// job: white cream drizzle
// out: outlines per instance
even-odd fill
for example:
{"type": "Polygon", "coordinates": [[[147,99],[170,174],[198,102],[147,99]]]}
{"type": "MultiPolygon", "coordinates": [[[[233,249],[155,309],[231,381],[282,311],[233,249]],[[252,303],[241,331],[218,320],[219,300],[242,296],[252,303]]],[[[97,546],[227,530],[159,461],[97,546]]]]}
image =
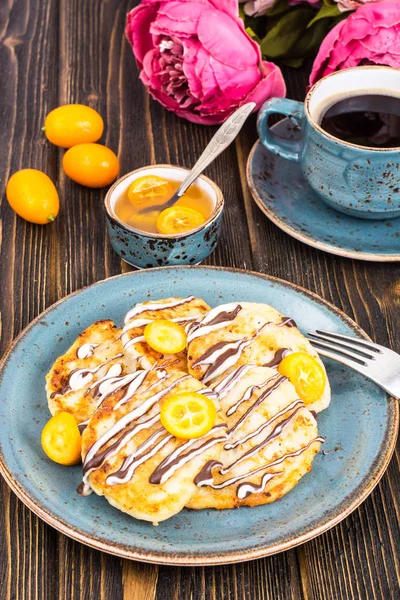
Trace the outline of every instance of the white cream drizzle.
{"type": "MultiPolygon", "coordinates": [[[[287,453],[275,460],[250,471],[226,480],[218,484],[215,483],[211,472],[209,479],[204,479],[196,485],[202,487],[206,486],[217,490],[222,489],[239,481],[252,476],[260,472],[283,463],[286,460],[298,456],[309,448],[315,442],[323,443],[326,440],[321,435],[314,438],[304,446],[295,451],[287,453]]],[[[216,467],[222,465],[220,463],[214,466],[216,467]]]]}
{"type": "Polygon", "coordinates": [[[225,444],[224,447],[225,450],[232,450],[238,446],[243,444],[250,439],[257,436],[261,432],[270,425],[278,418],[293,409],[300,405],[305,405],[300,399],[296,399],[296,400],[274,415],[269,419],[265,422],[261,424],[258,428],[244,437],[233,442],[225,444]]]}
{"type": "Polygon", "coordinates": [[[195,339],[201,337],[205,336],[214,331],[225,327],[232,322],[232,319],[228,319],[219,323],[212,325],[206,325],[211,321],[217,317],[220,313],[227,312],[231,312],[241,305],[237,303],[229,303],[215,308],[209,311],[203,319],[199,322],[199,327],[188,334],[187,339],[188,344],[195,339]]]}
{"type": "Polygon", "coordinates": [[[192,301],[194,298],[193,296],[189,296],[182,299],[177,299],[167,303],[142,303],[137,305],[127,313],[123,322],[127,323],[134,317],[146,311],[155,311],[162,310],[168,308],[173,308],[192,301]]]}
{"type": "Polygon", "coordinates": [[[205,396],[213,400],[218,401],[218,394],[214,391],[207,388],[204,388],[197,391],[195,392],[197,393],[205,396]]]}
{"type": "Polygon", "coordinates": [[[110,367],[105,375],[101,378],[88,387],[85,393],[85,396],[89,394],[93,389],[98,388],[100,394],[101,394],[103,382],[109,381],[110,379],[114,379],[120,376],[123,370],[123,366],[119,363],[116,363],[110,367]]]}
{"type": "Polygon", "coordinates": [[[129,384],[132,380],[136,378],[138,372],[136,372],[125,375],[108,379],[101,384],[99,388],[99,392],[100,396],[98,401],[98,405],[102,404],[108,395],[110,395],[118,391],[122,388],[129,384]]]}
{"type": "Polygon", "coordinates": [[[84,369],[78,369],[72,372],[69,377],[68,381],[68,385],[71,391],[76,391],[81,389],[92,380],[95,373],[112,361],[123,356],[124,354],[120,353],[115,356],[94,368],[92,369],[82,368],[84,369]]]}
{"type": "Polygon", "coordinates": [[[76,391],[81,389],[85,387],[85,385],[92,381],[95,371],[79,370],[72,374],[69,379],[69,387],[71,391],[76,391]]]}
{"type": "Polygon", "coordinates": [[[214,433],[218,430],[226,427],[226,424],[222,424],[214,427],[205,435],[200,438],[190,440],[171,453],[157,468],[155,472],[159,469],[168,468],[162,475],[160,479],[160,484],[165,483],[178,469],[197,456],[201,454],[213,446],[222,441],[227,439],[227,435],[210,438],[206,443],[200,444],[202,445],[191,452],[185,455],[184,456],[183,451],[189,448],[198,442],[203,440],[209,435],[214,433]],[[182,457],[176,462],[174,462],[178,456],[182,457]]]}
{"type": "Polygon", "coordinates": [[[87,464],[98,452],[102,447],[116,435],[122,431],[131,423],[146,413],[165,395],[181,382],[189,378],[189,375],[185,375],[172,382],[167,388],[148,398],[138,406],[121,418],[96,441],[89,450],[84,459],[84,464],[87,464]]]}
{"type": "MultiPolygon", "coordinates": [[[[124,327],[122,331],[121,336],[125,334],[130,330],[136,328],[140,328],[145,326],[150,323],[151,323],[156,319],[135,319],[128,322],[124,327]]],[[[198,314],[196,315],[188,316],[184,317],[180,317],[169,319],[168,320],[176,323],[189,322],[196,321],[204,315],[198,314]]]]}
{"type": "MultiPolygon", "coordinates": [[[[235,426],[221,436],[211,438],[204,443],[205,439],[216,430],[228,426],[224,424],[215,427],[203,437],[189,440],[177,448],[160,463],[154,472],[160,471],[158,483],[163,484],[182,466],[214,445],[229,438],[234,431],[235,426]],[[203,442],[199,447],[195,447],[201,440],[203,442]]],[[[107,477],[106,482],[109,486],[129,482],[138,466],[153,456],[174,437],[162,428],[155,432],[129,456],[125,460],[119,470],[107,477]]],[[[85,458],[84,465],[94,458],[101,448],[130,424],[150,411],[162,397],[169,393],[171,389],[190,376],[184,375],[159,392],[149,397],[129,413],[120,419],[93,444],[85,458]]],[[[113,409],[116,410],[133,396],[142,384],[149,371],[139,371],[124,377],[116,376],[118,364],[112,366],[100,382],[101,401],[108,394],[128,385],[127,391],[113,409]]],[[[212,366],[226,351],[234,350],[233,354],[229,356],[212,373],[211,377],[207,377],[207,370],[201,382],[205,383],[216,378],[236,363],[242,352],[261,332],[262,328],[250,339],[243,339],[227,343],[197,364],[212,366]]],[[[211,390],[203,389],[198,392],[214,399],[225,396],[247,373],[253,365],[243,365],[238,367],[211,390]]],[[[146,304],[138,305],[127,314],[122,335],[131,329],[146,325],[154,319],[139,319],[129,322],[135,315],[148,310],[159,310],[190,302],[194,297],[190,296],[182,300],[165,304],[146,304]]],[[[306,446],[294,452],[290,453],[265,466],[227,480],[219,484],[214,484],[213,476],[200,482],[199,486],[208,485],[215,489],[220,489],[282,462],[287,458],[298,455],[316,441],[325,441],[318,436],[306,446]]],[[[189,328],[188,342],[213,330],[225,327],[228,321],[218,323],[207,328],[207,324],[222,311],[234,310],[238,305],[234,302],[208,312],[202,320],[201,334],[196,328],[191,335],[189,328]]],[[[302,404],[301,400],[296,400],[273,416],[254,431],[233,442],[225,444],[225,450],[233,450],[259,434],[280,416],[302,404]]],[[[243,499],[253,493],[263,492],[268,482],[279,473],[264,473],[259,484],[246,481],[238,486],[236,492],[238,498],[243,499]]],[[[159,421],[159,410],[155,415],[142,423],[138,423],[126,437],[121,436],[121,442],[104,458],[104,462],[119,452],[140,430],[151,427],[159,421]]],[[[228,409],[227,416],[233,414],[242,403],[250,399],[256,389],[261,389],[271,381],[270,377],[267,381],[248,387],[240,399],[228,409]]],[[[110,360],[93,370],[82,369],[72,374],[69,384],[72,390],[71,380],[73,385],[86,385],[88,378],[110,360]]],[[[228,466],[218,470],[221,475],[227,473],[236,465],[259,451],[267,438],[228,466]]],[[[279,436],[300,408],[298,408],[282,425],[278,424],[273,432],[275,438],[279,436]]],[[[88,477],[98,466],[85,473],[83,480],[84,493],[91,493],[88,477]]],[[[158,381],[149,386],[148,391],[170,376],[166,371],[160,368],[158,381]]],[[[171,319],[177,322],[198,320],[200,315],[171,319]]],[[[126,347],[144,340],[144,336],[137,336],[127,342],[126,347]]],[[[96,386],[98,381],[89,388],[96,386]]]]}
{"type": "Polygon", "coordinates": [[[95,347],[96,348],[101,344],[85,343],[79,347],[76,354],[77,354],[77,358],[82,359],[89,358],[87,357],[93,356],[94,352],[95,347]]]}
{"type": "MultiPolygon", "coordinates": [[[[124,343],[123,341],[123,344],[125,350],[126,350],[131,346],[138,343],[145,342],[145,338],[144,335],[139,335],[141,336],[137,336],[134,338],[130,339],[124,343]]],[[[138,357],[140,354],[141,353],[137,353],[138,357]]]]}
{"type": "MultiPolygon", "coordinates": [[[[220,470],[220,474],[223,475],[230,471],[244,460],[246,460],[251,457],[258,453],[265,445],[265,440],[256,445],[247,452],[246,452],[235,460],[234,462],[225,467],[220,470]]],[[[286,419],[277,425],[273,431],[266,439],[273,435],[273,439],[279,437],[282,433],[290,424],[292,420],[297,414],[300,409],[301,408],[297,408],[287,420],[286,419]]],[[[275,416],[269,420],[268,425],[278,417],[275,416]]],[[[266,424],[263,424],[262,428],[265,428],[266,424]]]]}
{"type": "Polygon", "coordinates": [[[227,410],[226,415],[230,416],[235,413],[238,408],[239,408],[241,404],[249,400],[253,395],[255,391],[260,391],[271,381],[271,377],[267,377],[269,378],[263,382],[249,386],[245,391],[241,398],[227,410]]]}
{"type": "Polygon", "coordinates": [[[237,488],[236,494],[239,499],[244,499],[248,496],[254,493],[259,493],[263,492],[268,482],[273,478],[278,475],[282,475],[284,472],[277,472],[275,473],[268,473],[264,474],[259,485],[247,482],[240,484],[237,488]]]}
{"type": "Polygon", "coordinates": [[[125,394],[124,395],[113,408],[114,411],[119,409],[123,405],[130,400],[130,399],[135,393],[139,388],[148,374],[148,371],[137,371],[136,376],[130,384],[125,394]]]}
{"type": "Polygon", "coordinates": [[[223,348],[218,349],[214,352],[206,359],[196,363],[199,365],[212,365],[222,354],[231,349],[235,349],[235,353],[230,356],[225,360],[221,364],[212,374],[211,376],[207,376],[207,371],[201,381],[205,384],[219,376],[235,364],[241,355],[243,350],[252,343],[253,339],[249,340],[239,340],[230,343],[226,343],[223,348]]]}
{"type": "MultiPolygon", "coordinates": [[[[141,423],[138,423],[127,436],[123,437],[118,445],[113,450],[108,453],[102,464],[95,467],[86,471],[83,477],[84,491],[87,491],[82,495],[88,495],[88,493],[91,493],[91,489],[88,480],[90,473],[99,468],[107,461],[119,452],[121,448],[127,444],[136,434],[143,430],[151,427],[156,424],[159,420],[159,411],[151,418],[141,423]]],[[[97,453],[97,451],[89,457],[89,452],[86,456],[83,466],[89,463],[89,462],[97,453]]]]}
{"type": "Polygon", "coordinates": [[[238,367],[231,373],[224,377],[213,389],[218,395],[220,399],[224,398],[231,389],[246,375],[249,370],[253,365],[243,365],[238,367]]]}
{"type": "Polygon", "coordinates": [[[166,429],[161,429],[150,437],[147,441],[138,448],[136,453],[130,455],[122,466],[120,470],[127,470],[126,474],[120,478],[117,474],[113,474],[107,477],[106,482],[109,485],[123,484],[130,481],[136,468],[153,456],[173,438],[173,436],[169,434],[162,438],[150,451],[143,455],[141,454],[159,437],[165,434],[166,429]]]}

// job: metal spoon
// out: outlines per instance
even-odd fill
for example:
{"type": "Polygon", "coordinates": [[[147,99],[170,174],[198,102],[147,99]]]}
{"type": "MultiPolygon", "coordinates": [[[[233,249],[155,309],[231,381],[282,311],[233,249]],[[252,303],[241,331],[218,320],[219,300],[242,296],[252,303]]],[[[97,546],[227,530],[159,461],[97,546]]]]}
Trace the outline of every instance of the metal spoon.
{"type": "Polygon", "coordinates": [[[168,208],[174,205],[184,194],[190,186],[213,160],[228,147],[238,134],[247,118],[256,105],[253,101],[242,106],[231,115],[218,130],[209,143],[199,158],[178,189],[169,200],[161,204],[141,209],[137,214],[145,214],[148,212],[168,208]]]}

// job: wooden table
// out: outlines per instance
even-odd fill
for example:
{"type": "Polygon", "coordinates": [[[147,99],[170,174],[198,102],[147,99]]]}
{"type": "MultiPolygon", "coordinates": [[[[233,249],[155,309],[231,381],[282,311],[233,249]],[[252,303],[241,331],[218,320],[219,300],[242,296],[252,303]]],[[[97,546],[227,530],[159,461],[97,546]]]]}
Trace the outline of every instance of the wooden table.
{"type": "MultiPolygon", "coordinates": [[[[41,131],[46,113],[60,104],[78,101],[95,107],[107,122],[103,142],[119,153],[122,173],[150,163],[168,163],[191,166],[211,136],[214,129],[193,125],[172,115],[153,102],[138,80],[131,51],[123,35],[125,15],[134,3],[130,0],[2,0],[0,6],[0,169],[2,189],[0,232],[0,309],[1,353],[35,316],[66,294],[106,277],[131,269],[113,252],[107,240],[102,204],[105,191],[88,190],[68,180],[60,167],[63,151],[47,143],[41,131]],[[4,199],[4,185],[11,174],[23,167],[41,168],[53,179],[61,195],[62,211],[54,224],[44,227],[32,225],[16,217],[4,199]]],[[[156,599],[340,600],[399,599],[399,457],[397,453],[379,485],[362,506],[338,526],[314,540],[291,551],[262,560],[225,567],[191,568],[158,567],[122,560],[88,548],[58,533],[29,512],[1,480],[0,513],[0,600],[110,599],[141,600],[156,599]]],[[[292,239],[268,221],[250,198],[245,179],[246,158],[256,138],[255,119],[251,119],[237,141],[209,169],[208,174],[222,187],[227,202],[220,244],[208,264],[246,268],[289,280],[317,293],[345,311],[377,341],[400,351],[400,266],[349,260],[317,251],[292,239]]],[[[289,97],[303,98],[307,74],[289,70],[285,72],[289,97]]]]}

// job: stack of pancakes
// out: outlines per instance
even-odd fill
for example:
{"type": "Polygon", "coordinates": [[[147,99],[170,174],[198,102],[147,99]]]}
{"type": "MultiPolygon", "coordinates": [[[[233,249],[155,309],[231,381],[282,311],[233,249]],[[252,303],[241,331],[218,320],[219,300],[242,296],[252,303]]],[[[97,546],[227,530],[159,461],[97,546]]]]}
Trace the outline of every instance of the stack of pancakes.
{"type": "Polygon", "coordinates": [[[56,360],[47,377],[47,392],[50,412],[67,411],[74,415],[82,431],[83,482],[79,490],[85,495],[92,491],[105,496],[112,505],[137,518],[157,523],[171,517],[185,507],[193,509],[209,508],[226,509],[244,505],[255,506],[275,501],[293,488],[304,474],[311,470],[312,461],[323,440],[318,434],[315,414],[329,405],[330,391],[328,379],[323,394],[315,402],[306,405],[298,398],[294,386],[278,372],[279,362],[290,352],[307,352],[323,366],[317,354],[293,322],[268,305],[243,302],[226,304],[212,309],[201,299],[190,296],[186,298],[170,298],[138,304],[126,316],[123,328],[117,329],[112,321],[100,321],[87,328],[64,355],[56,360]],[[163,402],[176,392],[198,392],[211,398],[217,409],[217,419],[213,428],[203,437],[187,440],[177,439],[162,426],[159,415],[163,402]],[[187,332],[187,350],[177,355],[163,355],[150,348],[143,337],[144,326],[156,319],[167,319],[180,323],[187,332]]]}

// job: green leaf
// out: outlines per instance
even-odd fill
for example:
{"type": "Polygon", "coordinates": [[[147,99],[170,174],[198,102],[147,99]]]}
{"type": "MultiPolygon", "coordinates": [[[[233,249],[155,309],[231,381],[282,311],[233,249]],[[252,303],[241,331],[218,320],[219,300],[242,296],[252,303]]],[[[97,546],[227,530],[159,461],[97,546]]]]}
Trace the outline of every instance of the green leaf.
{"type": "Polygon", "coordinates": [[[304,8],[300,8],[291,11],[283,15],[281,19],[270,29],[260,44],[263,55],[270,58],[276,58],[280,56],[287,55],[292,47],[302,35],[314,13],[313,9],[304,8]]]}
{"type": "Polygon", "coordinates": [[[285,13],[292,9],[291,8],[288,4],[287,0],[276,0],[273,6],[266,11],[266,15],[269,17],[272,17],[280,15],[285,13]]]}
{"type": "Polygon", "coordinates": [[[254,41],[260,45],[261,44],[261,40],[251,27],[246,27],[246,29],[245,29],[248,34],[254,41]]]}
{"type": "Polygon", "coordinates": [[[290,58],[295,57],[295,58],[300,57],[304,58],[312,56],[317,52],[330,27],[329,21],[325,20],[317,21],[314,26],[305,30],[303,34],[290,50],[290,58]]]}
{"type": "Polygon", "coordinates": [[[285,65],[291,67],[298,68],[302,66],[304,59],[302,58],[284,58],[280,61],[285,65]]]}
{"type": "Polygon", "coordinates": [[[339,10],[338,5],[336,4],[332,6],[324,4],[318,12],[316,16],[310,21],[307,27],[309,28],[316,22],[322,19],[324,19],[332,17],[336,17],[342,13],[339,10]]]}

